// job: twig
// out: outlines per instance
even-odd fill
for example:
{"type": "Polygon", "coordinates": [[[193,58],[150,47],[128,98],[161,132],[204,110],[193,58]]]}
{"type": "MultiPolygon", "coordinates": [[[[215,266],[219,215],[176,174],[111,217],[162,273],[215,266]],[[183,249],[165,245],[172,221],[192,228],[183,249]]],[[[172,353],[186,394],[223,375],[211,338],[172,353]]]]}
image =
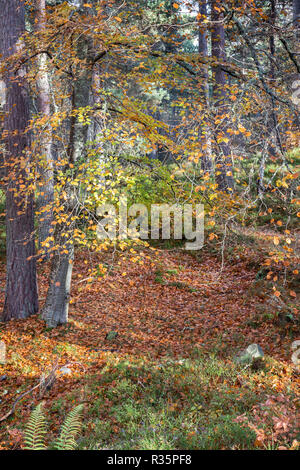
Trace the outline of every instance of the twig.
{"type": "Polygon", "coordinates": [[[36,389],[41,386],[42,380],[40,380],[40,382],[29,390],[20,395],[15,401],[10,411],[0,418],[0,422],[4,421],[5,420],[14,413],[16,405],[22,398],[36,389]]]}
{"type": "Polygon", "coordinates": [[[76,364],[79,365],[85,370],[84,366],[82,366],[82,364],[75,362],[71,363],[68,363],[63,366],[58,366],[58,364],[55,365],[50,372],[47,377],[45,377],[41,376],[41,377],[38,384],[21,394],[14,402],[12,407],[10,411],[8,411],[5,415],[0,418],[0,422],[4,421],[5,420],[14,413],[17,403],[24,398],[24,397],[43,385],[44,384],[49,384],[52,379],[53,381],[53,377],[58,368],[61,368],[69,366],[76,364]]]}

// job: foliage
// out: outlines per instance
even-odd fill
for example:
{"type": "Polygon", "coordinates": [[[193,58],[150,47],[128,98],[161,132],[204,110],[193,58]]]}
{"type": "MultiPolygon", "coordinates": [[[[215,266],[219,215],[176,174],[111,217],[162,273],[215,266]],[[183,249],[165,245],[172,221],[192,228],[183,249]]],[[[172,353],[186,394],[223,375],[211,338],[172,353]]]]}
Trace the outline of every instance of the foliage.
{"type": "MultiPolygon", "coordinates": [[[[7,345],[8,359],[0,368],[5,386],[0,402],[7,412],[16,393],[38,377],[54,360],[61,364],[65,359],[87,367],[87,375],[79,368],[69,377],[61,377],[45,392],[56,418],[63,413],[69,399],[80,403],[88,393],[90,404],[80,448],[117,448],[198,449],[299,448],[299,436],[295,430],[298,376],[290,364],[291,342],[299,336],[299,136],[299,66],[298,62],[299,30],[295,1],[215,0],[200,2],[161,0],[118,1],[11,0],[16,9],[8,22],[8,2],[2,2],[5,12],[0,21],[0,124],[1,128],[0,263],[4,273],[4,241],[7,249],[7,282],[1,277],[0,297],[4,307],[21,292],[33,294],[39,281],[42,319],[31,314],[38,311],[37,300],[23,310],[15,308],[1,319],[25,317],[20,321],[0,325],[0,339],[7,345]],[[119,210],[123,197],[131,204],[144,204],[149,212],[152,204],[204,204],[205,216],[205,245],[201,251],[185,252],[182,240],[155,240],[123,239],[103,240],[98,238],[99,206],[110,202],[119,210]],[[233,364],[231,358],[253,341],[261,345],[267,357],[260,369],[248,371],[233,364]],[[6,30],[14,47],[8,47],[4,30],[19,14],[18,31],[6,30]],[[16,223],[27,214],[27,230],[21,241],[16,223]],[[20,265],[23,274],[12,270],[28,245],[31,250],[20,265]],[[29,95],[24,107],[9,94],[29,95]],[[20,151],[14,141],[26,142],[20,151]]],[[[33,410],[25,435],[26,448],[45,448],[46,423],[41,404],[33,410]]],[[[75,448],[81,424],[81,405],[69,412],[55,445],[59,449],[75,448]]],[[[5,448],[22,446],[22,425],[29,411],[21,406],[7,428],[1,425],[1,440],[5,448]]],[[[55,434],[57,422],[53,422],[49,433],[55,434]]]]}
{"type": "Polygon", "coordinates": [[[46,448],[44,442],[47,430],[46,420],[42,408],[42,403],[41,403],[33,410],[25,430],[25,435],[24,439],[25,443],[25,449],[30,450],[43,450],[46,448]]]}
{"type": "Polygon", "coordinates": [[[54,447],[58,450],[72,450],[76,448],[76,439],[80,433],[81,425],[81,418],[83,409],[83,405],[78,405],[73,409],[69,412],[62,426],[61,432],[59,437],[54,447]]]}
{"type": "MultiPolygon", "coordinates": [[[[209,252],[187,259],[183,251],[158,249],[154,251],[149,248],[143,251],[143,264],[133,263],[130,251],[98,253],[97,263],[104,265],[110,272],[106,278],[92,279],[90,283],[80,282],[90,276],[89,252],[78,252],[71,301],[70,324],[54,329],[47,329],[43,321],[36,317],[21,321],[1,324],[0,339],[6,342],[8,354],[6,365],[0,365],[0,377],[5,374],[3,415],[15,400],[17,375],[18,388],[25,390],[36,383],[36,378],[55,361],[59,364],[74,363],[71,375],[59,376],[51,389],[44,394],[50,419],[49,441],[53,441],[68,409],[82,402],[87,403],[81,436],[78,441],[79,448],[116,448],[120,449],[179,448],[263,448],[269,445],[290,447],[297,437],[295,421],[299,391],[298,375],[291,362],[291,343],[298,338],[299,325],[289,322],[278,325],[277,305],[270,302],[269,286],[264,286],[266,279],[256,279],[258,270],[257,265],[251,267],[252,253],[242,259],[233,258],[223,269],[223,275],[219,276],[221,262],[209,252]],[[232,359],[253,342],[257,342],[267,356],[263,368],[256,371],[235,365],[232,359]],[[264,403],[271,397],[275,402],[264,416],[264,403]],[[280,415],[285,416],[284,421],[289,426],[274,428],[280,415]],[[118,333],[109,341],[109,331],[118,333]],[[263,429],[263,440],[255,442],[263,429]],[[215,427],[221,432],[214,437],[215,427]],[[110,268],[113,255],[114,267],[110,268]],[[145,295],[146,288],[151,294],[145,295]],[[276,430],[276,440],[272,441],[276,430]]],[[[18,408],[14,419],[0,424],[1,446],[6,449],[19,448],[22,444],[23,423],[27,421],[29,405],[41,399],[38,394],[26,399],[18,408]]],[[[47,276],[41,272],[41,284],[44,294],[47,284],[47,276]]],[[[291,309],[296,309],[296,303],[291,296],[291,309]]]]}
{"type": "MultiPolygon", "coordinates": [[[[42,450],[46,449],[45,441],[47,432],[47,427],[43,409],[43,404],[41,403],[33,410],[25,430],[24,440],[26,445],[25,449],[30,450],[42,450]]],[[[83,405],[78,405],[70,411],[66,417],[64,422],[62,425],[60,434],[53,447],[55,450],[74,450],[77,445],[76,441],[81,429],[81,417],[83,409],[83,405]]]]}
{"type": "MultiPolygon", "coordinates": [[[[262,375],[248,373],[228,362],[205,356],[198,350],[191,359],[178,359],[166,358],[155,361],[130,358],[116,362],[115,357],[109,360],[100,377],[96,375],[90,378],[90,386],[87,393],[94,397],[94,404],[90,409],[80,448],[99,449],[105,448],[122,449],[164,450],[171,449],[253,449],[259,447],[273,435],[274,418],[279,411],[276,407],[270,414],[266,422],[263,418],[258,426],[247,426],[247,418],[251,422],[252,410],[259,406],[272,388],[271,383],[265,382],[266,390],[257,391],[257,384],[264,380],[262,375]],[[261,436],[262,425],[265,433],[262,441],[257,441],[257,436],[261,436]]],[[[297,438],[296,410],[288,406],[285,410],[287,420],[290,424],[289,433],[283,434],[278,433],[274,442],[278,446],[283,443],[288,446],[297,438]]],[[[272,369],[268,364],[267,376],[272,369]]]]}

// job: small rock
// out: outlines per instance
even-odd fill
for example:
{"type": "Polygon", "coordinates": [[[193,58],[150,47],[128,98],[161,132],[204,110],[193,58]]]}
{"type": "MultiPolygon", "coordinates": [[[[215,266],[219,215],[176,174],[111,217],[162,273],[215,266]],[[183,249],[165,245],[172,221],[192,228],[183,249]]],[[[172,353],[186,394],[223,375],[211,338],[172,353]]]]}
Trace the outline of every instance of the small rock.
{"type": "Polygon", "coordinates": [[[255,344],[251,344],[245,349],[247,350],[242,351],[241,354],[236,357],[235,356],[235,361],[240,364],[245,365],[252,365],[255,360],[260,359],[264,357],[264,354],[262,349],[259,345],[255,344]]]}
{"type": "Polygon", "coordinates": [[[252,344],[248,346],[245,352],[251,356],[252,358],[256,358],[263,357],[264,355],[262,348],[257,344],[252,344]]]}
{"type": "Polygon", "coordinates": [[[61,375],[72,375],[72,372],[70,368],[63,366],[65,367],[60,368],[59,370],[61,373],[61,375]]]}

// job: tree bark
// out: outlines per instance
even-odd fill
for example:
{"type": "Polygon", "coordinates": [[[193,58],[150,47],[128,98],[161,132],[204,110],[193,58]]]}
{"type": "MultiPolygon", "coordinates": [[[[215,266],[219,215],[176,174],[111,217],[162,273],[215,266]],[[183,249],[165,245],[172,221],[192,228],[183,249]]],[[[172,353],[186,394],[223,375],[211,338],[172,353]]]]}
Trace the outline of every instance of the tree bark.
{"type": "MultiPolygon", "coordinates": [[[[34,196],[32,190],[28,188],[28,178],[30,170],[29,152],[25,152],[31,142],[27,128],[29,124],[29,98],[24,77],[25,71],[20,69],[17,75],[8,66],[3,78],[5,86],[4,126],[3,139],[5,145],[6,185],[6,243],[7,265],[5,303],[2,315],[2,321],[20,318],[25,318],[38,312],[38,304],[34,233],[34,196]]],[[[21,48],[21,37],[25,30],[25,15],[24,4],[19,0],[0,0],[0,52],[3,60],[8,61],[11,55],[21,48]]]]}
{"type": "MultiPolygon", "coordinates": [[[[275,108],[275,103],[273,97],[270,98],[271,109],[270,114],[269,131],[272,136],[273,134],[273,143],[272,140],[269,144],[269,154],[272,156],[276,156],[278,152],[283,152],[282,143],[277,116],[275,108]]],[[[275,75],[275,69],[274,65],[275,55],[275,41],[274,30],[276,23],[276,4],[275,0],[270,0],[270,28],[271,28],[269,40],[270,56],[270,73],[271,85],[273,85],[276,78],[275,75]]]]}
{"type": "MultiPolygon", "coordinates": [[[[51,223],[53,219],[54,187],[54,183],[52,150],[52,129],[50,123],[51,112],[50,101],[51,93],[47,67],[47,54],[40,54],[38,59],[39,61],[39,68],[37,78],[37,106],[40,117],[45,117],[47,121],[42,131],[40,146],[40,156],[38,168],[39,178],[39,192],[37,204],[39,223],[39,249],[42,253],[42,259],[49,259],[49,251],[53,244],[49,239],[50,235],[51,223]]],[[[36,28],[37,32],[43,32],[46,27],[46,0],[36,0],[36,28]]]]}
{"type": "MultiPolygon", "coordinates": [[[[46,322],[49,327],[55,327],[68,322],[68,315],[74,254],[73,236],[74,222],[70,218],[73,213],[71,189],[66,182],[66,192],[69,193],[69,200],[65,202],[65,211],[70,214],[68,221],[70,225],[57,223],[55,239],[56,252],[52,260],[50,283],[44,307],[43,308],[42,317],[46,322]]],[[[79,121],[76,115],[76,111],[89,105],[89,98],[92,82],[92,45],[89,39],[84,37],[78,39],[77,50],[78,58],[85,63],[84,70],[78,66],[76,70],[77,74],[73,83],[71,120],[70,125],[70,132],[68,150],[68,156],[69,162],[73,164],[80,158],[85,157],[85,152],[88,134],[88,124],[79,121]]]]}
{"type": "Polygon", "coordinates": [[[54,255],[52,262],[51,268],[50,283],[42,313],[42,317],[46,322],[48,327],[55,327],[61,324],[64,324],[68,322],[68,316],[72,275],[74,255],[74,250],[72,238],[72,232],[67,234],[67,239],[63,240],[66,242],[64,249],[54,255]]]}
{"type": "MultiPolygon", "coordinates": [[[[92,46],[90,40],[82,37],[78,40],[77,51],[77,55],[80,60],[85,62],[83,70],[81,64],[77,68],[77,75],[72,85],[73,88],[72,93],[72,110],[77,112],[79,108],[82,108],[88,106],[92,81],[92,68],[91,64],[92,58],[92,46]]],[[[76,115],[72,112],[70,126],[70,132],[68,152],[70,162],[73,163],[86,154],[86,145],[88,133],[88,126],[85,122],[81,122],[76,115]]]]}
{"type": "MultiPolygon", "coordinates": [[[[203,17],[201,23],[199,27],[198,40],[198,49],[199,53],[202,58],[208,58],[208,30],[206,25],[203,20],[207,17],[207,0],[199,0],[199,14],[203,17]]],[[[206,123],[202,121],[201,124],[200,138],[202,157],[202,169],[207,172],[212,170],[212,165],[210,152],[210,148],[209,127],[206,123]]],[[[209,112],[210,105],[209,102],[209,86],[208,79],[209,79],[207,66],[204,66],[203,71],[203,76],[202,95],[204,114],[209,112]]]]}
{"type": "MultiPolygon", "coordinates": [[[[295,32],[296,37],[299,42],[300,38],[300,0],[293,0],[293,20],[295,32]]],[[[299,55],[299,50],[298,53],[299,55]]]]}
{"type": "Polygon", "coordinates": [[[212,57],[218,63],[212,67],[213,75],[213,94],[215,114],[221,121],[219,131],[220,138],[215,134],[215,145],[216,159],[215,178],[219,190],[224,191],[232,190],[234,185],[232,170],[231,147],[226,140],[230,141],[230,134],[226,131],[229,127],[229,120],[227,116],[229,111],[228,102],[228,92],[226,88],[227,81],[225,72],[222,68],[220,63],[224,62],[226,57],[225,52],[225,35],[224,26],[222,22],[223,16],[221,0],[212,0],[211,5],[211,17],[213,24],[211,32],[212,50],[212,57]]]}

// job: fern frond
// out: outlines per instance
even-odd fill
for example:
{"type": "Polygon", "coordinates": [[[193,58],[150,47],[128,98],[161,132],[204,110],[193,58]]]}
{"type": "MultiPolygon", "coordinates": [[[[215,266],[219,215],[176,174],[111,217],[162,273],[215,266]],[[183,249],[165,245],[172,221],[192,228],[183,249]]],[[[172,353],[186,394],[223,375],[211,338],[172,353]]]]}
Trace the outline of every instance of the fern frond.
{"type": "Polygon", "coordinates": [[[81,421],[83,409],[83,405],[80,404],[70,411],[67,416],[62,426],[61,432],[59,437],[54,447],[58,450],[74,450],[76,447],[76,438],[80,432],[81,428],[81,421]]]}
{"type": "Polygon", "coordinates": [[[42,450],[47,449],[45,445],[44,440],[47,430],[47,425],[42,406],[43,406],[41,402],[32,412],[29,420],[27,425],[25,429],[25,434],[24,438],[25,444],[25,450],[42,450]]]}

